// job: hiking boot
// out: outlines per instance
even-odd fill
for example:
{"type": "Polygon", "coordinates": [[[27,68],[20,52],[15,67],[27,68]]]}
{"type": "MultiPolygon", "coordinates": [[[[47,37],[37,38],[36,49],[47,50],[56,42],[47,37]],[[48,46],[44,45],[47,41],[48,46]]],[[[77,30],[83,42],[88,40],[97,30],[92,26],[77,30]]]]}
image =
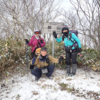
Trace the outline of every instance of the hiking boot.
{"type": "Polygon", "coordinates": [[[35,81],[38,81],[40,79],[37,77],[35,77],[35,81]]]}
{"type": "Polygon", "coordinates": [[[51,76],[47,77],[50,79],[53,79],[53,77],[51,76]]]}
{"type": "Polygon", "coordinates": [[[70,73],[67,73],[67,76],[70,76],[70,73]]]}
{"type": "Polygon", "coordinates": [[[71,73],[70,76],[74,76],[76,74],[71,73]]]}

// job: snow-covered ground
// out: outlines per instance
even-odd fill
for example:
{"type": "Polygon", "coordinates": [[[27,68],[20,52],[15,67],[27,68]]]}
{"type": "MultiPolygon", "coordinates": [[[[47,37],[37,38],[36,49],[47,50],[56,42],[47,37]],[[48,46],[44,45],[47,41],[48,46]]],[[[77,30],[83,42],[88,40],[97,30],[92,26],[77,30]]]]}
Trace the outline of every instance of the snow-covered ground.
{"type": "Polygon", "coordinates": [[[85,70],[79,69],[77,70],[77,74],[74,76],[73,77],[69,76],[66,75],[66,70],[55,69],[54,73],[53,74],[54,77],[53,80],[49,79],[44,75],[42,75],[42,76],[38,82],[34,81],[34,79],[35,77],[29,73],[28,74],[24,74],[18,73],[20,74],[15,75],[12,77],[7,79],[0,82],[0,100],[100,100],[100,72],[96,72],[90,71],[89,73],[84,71],[85,70]]]}

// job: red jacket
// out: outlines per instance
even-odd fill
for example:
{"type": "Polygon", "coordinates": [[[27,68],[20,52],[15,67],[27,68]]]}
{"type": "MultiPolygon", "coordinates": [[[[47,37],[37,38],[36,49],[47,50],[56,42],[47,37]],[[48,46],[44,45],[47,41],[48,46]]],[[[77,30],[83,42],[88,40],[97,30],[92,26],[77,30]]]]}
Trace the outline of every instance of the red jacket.
{"type": "Polygon", "coordinates": [[[33,35],[30,41],[27,45],[32,46],[31,49],[31,50],[33,53],[36,47],[38,48],[39,47],[44,47],[45,46],[45,42],[44,39],[39,36],[39,37],[38,41],[35,36],[36,35],[33,35]],[[43,40],[43,43],[40,42],[40,40],[43,40]],[[40,45],[38,43],[39,41],[40,45]]]}

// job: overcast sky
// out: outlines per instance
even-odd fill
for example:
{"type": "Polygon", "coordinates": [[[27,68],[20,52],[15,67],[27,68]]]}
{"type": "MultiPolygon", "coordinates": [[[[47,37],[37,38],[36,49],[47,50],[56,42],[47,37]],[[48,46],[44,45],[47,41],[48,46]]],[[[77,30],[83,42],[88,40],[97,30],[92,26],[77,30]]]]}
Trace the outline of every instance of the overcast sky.
{"type": "Polygon", "coordinates": [[[63,0],[61,4],[61,7],[65,9],[66,10],[70,9],[72,6],[70,2],[68,1],[70,0],[63,0]]]}
{"type": "MultiPolygon", "coordinates": [[[[71,9],[72,9],[73,6],[72,5],[69,0],[62,0],[62,2],[60,2],[59,6],[60,4],[60,8],[64,9],[64,12],[66,10],[67,11],[71,9]]],[[[60,16],[54,20],[60,22],[58,21],[62,21],[58,19],[62,19],[63,17],[64,16],[60,16]]],[[[59,0],[56,0],[56,2],[59,2],[59,0]]]]}

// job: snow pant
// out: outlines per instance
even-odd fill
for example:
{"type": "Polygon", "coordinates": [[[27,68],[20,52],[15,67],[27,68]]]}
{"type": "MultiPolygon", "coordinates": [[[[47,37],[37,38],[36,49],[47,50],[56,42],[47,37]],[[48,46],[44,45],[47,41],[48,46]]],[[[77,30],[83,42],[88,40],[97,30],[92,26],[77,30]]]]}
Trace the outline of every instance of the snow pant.
{"type": "Polygon", "coordinates": [[[67,70],[67,74],[68,73],[76,74],[77,64],[77,59],[76,61],[77,55],[77,51],[76,50],[72,50],[72,52],[69,51],[69,53],[67,50],[66,55],[66,63],[67,67],[66,65],[67,70]],[[72,60],[72,73],[71,70],[71,58],[72,60]]]}
{"type": "MultiPolygon", "coordinates": [[[[31,73],[33,73],[31,74],[37,77],[40,78],[42,74],[42,70],[39,68],[35,68],[37,69],[33,69],[31,73]]],[[[46,68],[48,69],[48,73],[45,74],[47,75],[45,76],[50,77],[54,71],[54,67],[55,69],[54,65],[50,65],[46,68]]]]}

